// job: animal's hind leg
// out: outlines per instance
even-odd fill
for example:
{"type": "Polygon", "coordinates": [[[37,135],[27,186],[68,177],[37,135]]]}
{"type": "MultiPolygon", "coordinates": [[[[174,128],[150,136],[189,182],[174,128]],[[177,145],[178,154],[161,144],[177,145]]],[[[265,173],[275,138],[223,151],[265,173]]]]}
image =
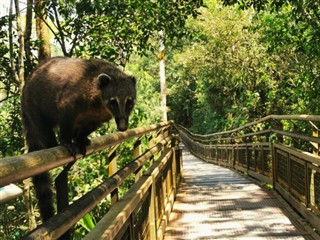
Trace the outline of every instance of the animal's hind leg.
{"type": "Polygon", "coordinates": [[[39,150],[53,147],[58,146],[58,142],[57,142],[55,134],[52,127],[44,126],[40,125],[42,124],[37,124],[37,126],[34,122],[32,125],[34,126],[30,127],[30,125],[26,130],[26,139],[28,146],[28,152],[30,152],[39,150]]]}

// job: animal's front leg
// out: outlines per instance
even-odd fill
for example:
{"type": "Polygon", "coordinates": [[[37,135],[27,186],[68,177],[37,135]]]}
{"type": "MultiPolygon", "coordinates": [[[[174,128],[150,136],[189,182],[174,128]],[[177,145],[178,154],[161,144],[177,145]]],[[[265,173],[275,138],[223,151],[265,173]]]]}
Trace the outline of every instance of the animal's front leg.
{"type": "Polygon", "coordinates": [[[72,118],[69,116],[65,115],[60,119],[62,119],[60,122],[60,144],[67,148],[67,149],[71,155],[75,158],[76,158],[77,151],[77,147],[75,143],[72,142],[73,130],[73,126],[74,122],[72,118]]]}
{"type": "Polygon", "coordinates": [[[79,149],[80,153],[84,156],[86,156],[86,147],[92,142],[88,139],[88,135],[94,131],[98,128],[100,124],[94,122],[90,122],[85,125],[81,126],[80,128],[76,130],[76,133],[74,137],[75,143],[79,149]]]}
{"type": "Polygon", "coordinates": [[[79,150],[80,154],[82,154],[84,158],[86,155],[86,150],[87,152],[86,148],[89,144],[90,146],[91,141],[86,137],[80,137],[75,140],[75,144],[79,150]]]}

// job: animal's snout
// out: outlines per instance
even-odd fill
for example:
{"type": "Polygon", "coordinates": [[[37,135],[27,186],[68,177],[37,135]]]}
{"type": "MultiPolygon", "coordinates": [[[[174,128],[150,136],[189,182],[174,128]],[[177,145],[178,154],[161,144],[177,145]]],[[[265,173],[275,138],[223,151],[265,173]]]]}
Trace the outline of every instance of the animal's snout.
{"type": "Polygon", "coordinates": [[[120,120],[116,121],[117,123],[117,127],[119,131],[126,131],[128,127],[128,123],[126,119],[118,119],[120,120]]]}

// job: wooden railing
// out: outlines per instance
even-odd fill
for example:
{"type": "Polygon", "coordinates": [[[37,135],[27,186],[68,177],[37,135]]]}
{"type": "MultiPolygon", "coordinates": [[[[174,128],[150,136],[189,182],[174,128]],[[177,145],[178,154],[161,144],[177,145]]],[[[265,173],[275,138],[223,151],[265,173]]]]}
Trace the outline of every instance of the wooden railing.
{"type": "Polygon", "coordinates": [[[180,126],[179,129],[181,139],[194,154],[206,161],[221,165],[227,167],[236,169],[246,174],[272,186],[277,191],[320,232],[320,166],[319,147],[320,143],[318,127],[320,123],[320,116],[300,115],[291,115],[287,116],[271,115],[233,130],[206,135],[202,135],[194,134],[180,126]]]}
{"type": "MultiPolygon", "coordinates": [[[[104,199],[111,195],[112,206],[105,216],[98,222],[93,230],[84,239],[162,239],[175,196],[177,187],[181,177],[181,151],[178,146],[178,137],[173,122],[147,126],[108,135],[93,139],[87,150],[87,155],[108,148],[112,148],[109,154],[109,178],[74,202],[68,207],[68,193],[57,193],[58,214],[54,216],[26,235],[23,239],[70,239],[69,230],[82,218],[104,199]],[[117,157],[122,158],[113,151],[119,144],[130,139],[136,139],[132,151],[134,160],[121,169],[117,171],[117,157]],[[123,198],[118,199],[118,186],[133,174],[135,175],[135,181],[123,198]],[[142,138],[147,138],[150,146],[142,152],[141,143],[142,138]],[[64,207],[59,210],[59,205],[64,207]]],[[[0,186],[5,186],[11,183],[15,183],[40,173],[62,166],[64,167],[57,179],[63,179],[55,184],[66,189],[68,171],[75,161],[63,147],[56,147],[15,157],[0,159],[0,186]]],[[[82,157],[77,154],[77,159],[82,157]]]]}

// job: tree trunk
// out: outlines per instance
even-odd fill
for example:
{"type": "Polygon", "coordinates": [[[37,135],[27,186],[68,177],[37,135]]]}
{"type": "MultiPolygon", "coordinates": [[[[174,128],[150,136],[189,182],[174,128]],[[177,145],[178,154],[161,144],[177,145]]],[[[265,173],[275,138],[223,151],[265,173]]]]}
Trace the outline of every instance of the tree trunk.
{"type": "Polygon", "coordinates": [[[159,36],[159,46],[160,44],[159,53],[159,64],[160,78],[160,82],[161,100],[160,104],[161,108],[161,121],[167,121],[167,113],[166,94],[166,86],[165,67],[165,59],[164,61],[165,55],[165,49],[163,32],[162,30],[158,32],[159,36]]]}
{"type": "MultiPolygon", "coordinates": [[[[14,73],[16,83],[20,85],[20,92],[25,81],[25,68],[24,59],[25,57],[29,58],[30,50],[29,42],[25,45],[25,36],[28,42],[30,40],[32,23],[32,4],[32,0],[27,1],[31,6],[28,5],[27,10],[26,28],[25,33],[22,28],[22,24],[20,12],[19,0],[14,0],[16,15],[16,26],[18,37],[19,48],[18,57],[18,68],[15,64],[13,54],[13,42],[12,22],[9,26],[9,36],[11,40],[10,43],[10,52],[11,66],[14,73]],[[28,55],[25,54],[28,50],[28,55]]],[[[35,216],[31,199],[30,194],[30,181],[27,180],[23,182],[24,184],[24,197],[28,211],[28,215],[29,229],[31,230],[36,228],[36,223],[35,216]]],[[[12,3],[11,1],[10,12],[10,18],[12,15],[12,3]]]]}
{"type": "Polygon", "coordinates": [[[37,14],[36,21],[36,27],[37,37],[40,41],[40,45],[38,49],[38,54],[39,62],[40,62],[47,59],[51,57],[50,35],[50,32],[48,27],[45,22],[47,18],[45,12],[46,7],[46,3],[45,0],[36,0],[35,3],[36,10],[37,14]]]}
{"type": "Polygon", "coordinates": [[[10,1],[9,16],[9,23],[8,27],[9,35],[9,49],[10,61],[11,71],[14,83],[18,85],[20,84],[19,76],[16,70],[16,64],[14,60],[15,60],[14,51],[13,31],[13,10],[13,0],[10,1]]]}
{"type": "Polygon", "coordinates": [[[25,47],[26,65],[28,68],[31,64],[32,58],[31,48],[30,46],[30,42],[32,31],[32,22],[33,10],[32,8],[33,4],[33,0],[27,0],[27,6],[25,31],[24,35],[25,47]]]}
{"type": "Polygon", "coordinates": [[[19,4],[19,0],[15,0],[16,18],[16,23],[18,35],[19,48],[18,65],[19,63],[18,70],[18,75],[20,84],[24,85],[24,33],[22,29],[21,19],[20,12],[19,4]]]}

